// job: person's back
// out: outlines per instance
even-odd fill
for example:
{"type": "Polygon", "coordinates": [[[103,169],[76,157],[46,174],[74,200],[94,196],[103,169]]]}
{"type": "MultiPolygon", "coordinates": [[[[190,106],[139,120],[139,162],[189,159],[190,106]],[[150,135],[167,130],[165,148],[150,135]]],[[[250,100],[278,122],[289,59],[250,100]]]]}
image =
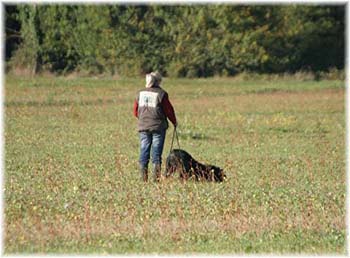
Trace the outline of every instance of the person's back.
{"type": "Polygon", "coordinates": [[[152,147],[153,176],[155,181],[159,181],[161,172],[162,155],[166,132],[168,125],[167,117],[176,128],[176,118],[174,110],[169,100],[167,92],[160,87],[161,78],[160,74],[156,72],[157,73],[146,74],[146,88],[139,91],[134,103],[134,114],[138,119],[138,128],[140,139],[140,143],[141,147],[140,152],[140,159],[139,159],[141,175],[143,181],[148,181],[148,165],[150,157],[151,147],[152,147]]]}
{"type": "Polygon", "coordinates": [[[138,97],[138,131],[158,131],[163,130],[168,128],[168,124],[165,113],[162,108],[162,100],[167,94],[164,90],[159,87],[153,87],[147,88],[140,91],[139,90],[138,97]]]}

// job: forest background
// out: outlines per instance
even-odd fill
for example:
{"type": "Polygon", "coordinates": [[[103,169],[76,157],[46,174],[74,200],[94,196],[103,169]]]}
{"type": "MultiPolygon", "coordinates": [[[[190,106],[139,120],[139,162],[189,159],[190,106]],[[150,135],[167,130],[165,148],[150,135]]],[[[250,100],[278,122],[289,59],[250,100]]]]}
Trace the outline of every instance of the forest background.
{"type": "Polygon", "coordinates": [[[158,69],[163,75],[173,77],[190,77],[233,76],[243,72],[265,74],[294,74],[301,71],[313,74],[317,78],[330,73],[337,77],[344,68],[345,28],[345,5],[222,5],[217,4],[201,5],[132,5],[118,4],[102,5],[18,4],[5,6],[6,46],[6,70],[18,74],[27,74],[50,73],[61,75],[76,73],[83,75],[137,76],[158,69]]]}

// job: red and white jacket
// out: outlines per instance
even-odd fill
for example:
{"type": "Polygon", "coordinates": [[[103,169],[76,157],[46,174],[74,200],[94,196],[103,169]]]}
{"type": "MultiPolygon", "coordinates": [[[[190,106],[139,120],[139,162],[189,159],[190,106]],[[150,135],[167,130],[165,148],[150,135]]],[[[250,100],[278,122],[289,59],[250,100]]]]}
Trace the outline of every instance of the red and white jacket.
{"type": "Polygon", "coordinates": [[[154,131],[167,130],[168,126],[167,118],[172,122],[174,126],[177,124],[175,112],[173,106],[169,100],[168,93],[160,87],[153,87],[149,88],[146,88],[138,92],[137,96],[134,102],[134,106],[133,110],[134,116],[138,118],[138,131],[154,131]]]}

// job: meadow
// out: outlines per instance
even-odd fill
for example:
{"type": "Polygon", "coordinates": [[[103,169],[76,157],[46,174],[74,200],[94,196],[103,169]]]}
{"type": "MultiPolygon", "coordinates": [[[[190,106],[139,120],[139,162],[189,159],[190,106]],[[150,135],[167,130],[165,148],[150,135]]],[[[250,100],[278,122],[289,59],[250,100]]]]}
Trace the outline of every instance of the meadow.
{"type": "MultiPolygon", "coordinates": [[[[345,147],[345,82],[336,80],[310,81],[279,79],[271,81],[237,80],[226,78],[198,79],[164,79],[163,87],[169,94],[177,115],[180,145],[199,161],[223,167],[228,179],[224,183],[180,182],[176,176],[158,184],[141,182],[138,169],[139,144],[135,118],[132,113],[133,101],[138,90],[144,87],[144,78],[125,79],[44,77],[25,78],[6,76],[4,89],[5,101],[4,131],[5,155],[4,196],[4,254],[242,254],[346,254],[345,196],[346,192],[345,147]]],[[[173,127],[169,126],[163,156],[164,161],[169,151],[173,127]]]]}

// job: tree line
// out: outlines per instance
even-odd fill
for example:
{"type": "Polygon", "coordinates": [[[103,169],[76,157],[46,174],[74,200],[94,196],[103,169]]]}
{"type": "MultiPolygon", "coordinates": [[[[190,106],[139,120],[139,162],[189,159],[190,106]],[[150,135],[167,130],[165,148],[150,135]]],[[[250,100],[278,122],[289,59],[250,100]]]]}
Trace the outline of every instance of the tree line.
{"type": "Polygon", "coordinates": [[[44,71],[60,74],[79,72],[91,74],[105,74],[125,76],[136,76],[156,69],[167,76],[184,77],[231,76],[244,71],[262,73],[293,73],[299,71],[326,71],[332,68],[344,69],[345,37],[345,5],[222,5],[217,4],[201,5],[106,5],[20,4],[16,5],[5,5],[6,47],[6,61],[8,69],[23,69],[33,74],[44,71]]]}

